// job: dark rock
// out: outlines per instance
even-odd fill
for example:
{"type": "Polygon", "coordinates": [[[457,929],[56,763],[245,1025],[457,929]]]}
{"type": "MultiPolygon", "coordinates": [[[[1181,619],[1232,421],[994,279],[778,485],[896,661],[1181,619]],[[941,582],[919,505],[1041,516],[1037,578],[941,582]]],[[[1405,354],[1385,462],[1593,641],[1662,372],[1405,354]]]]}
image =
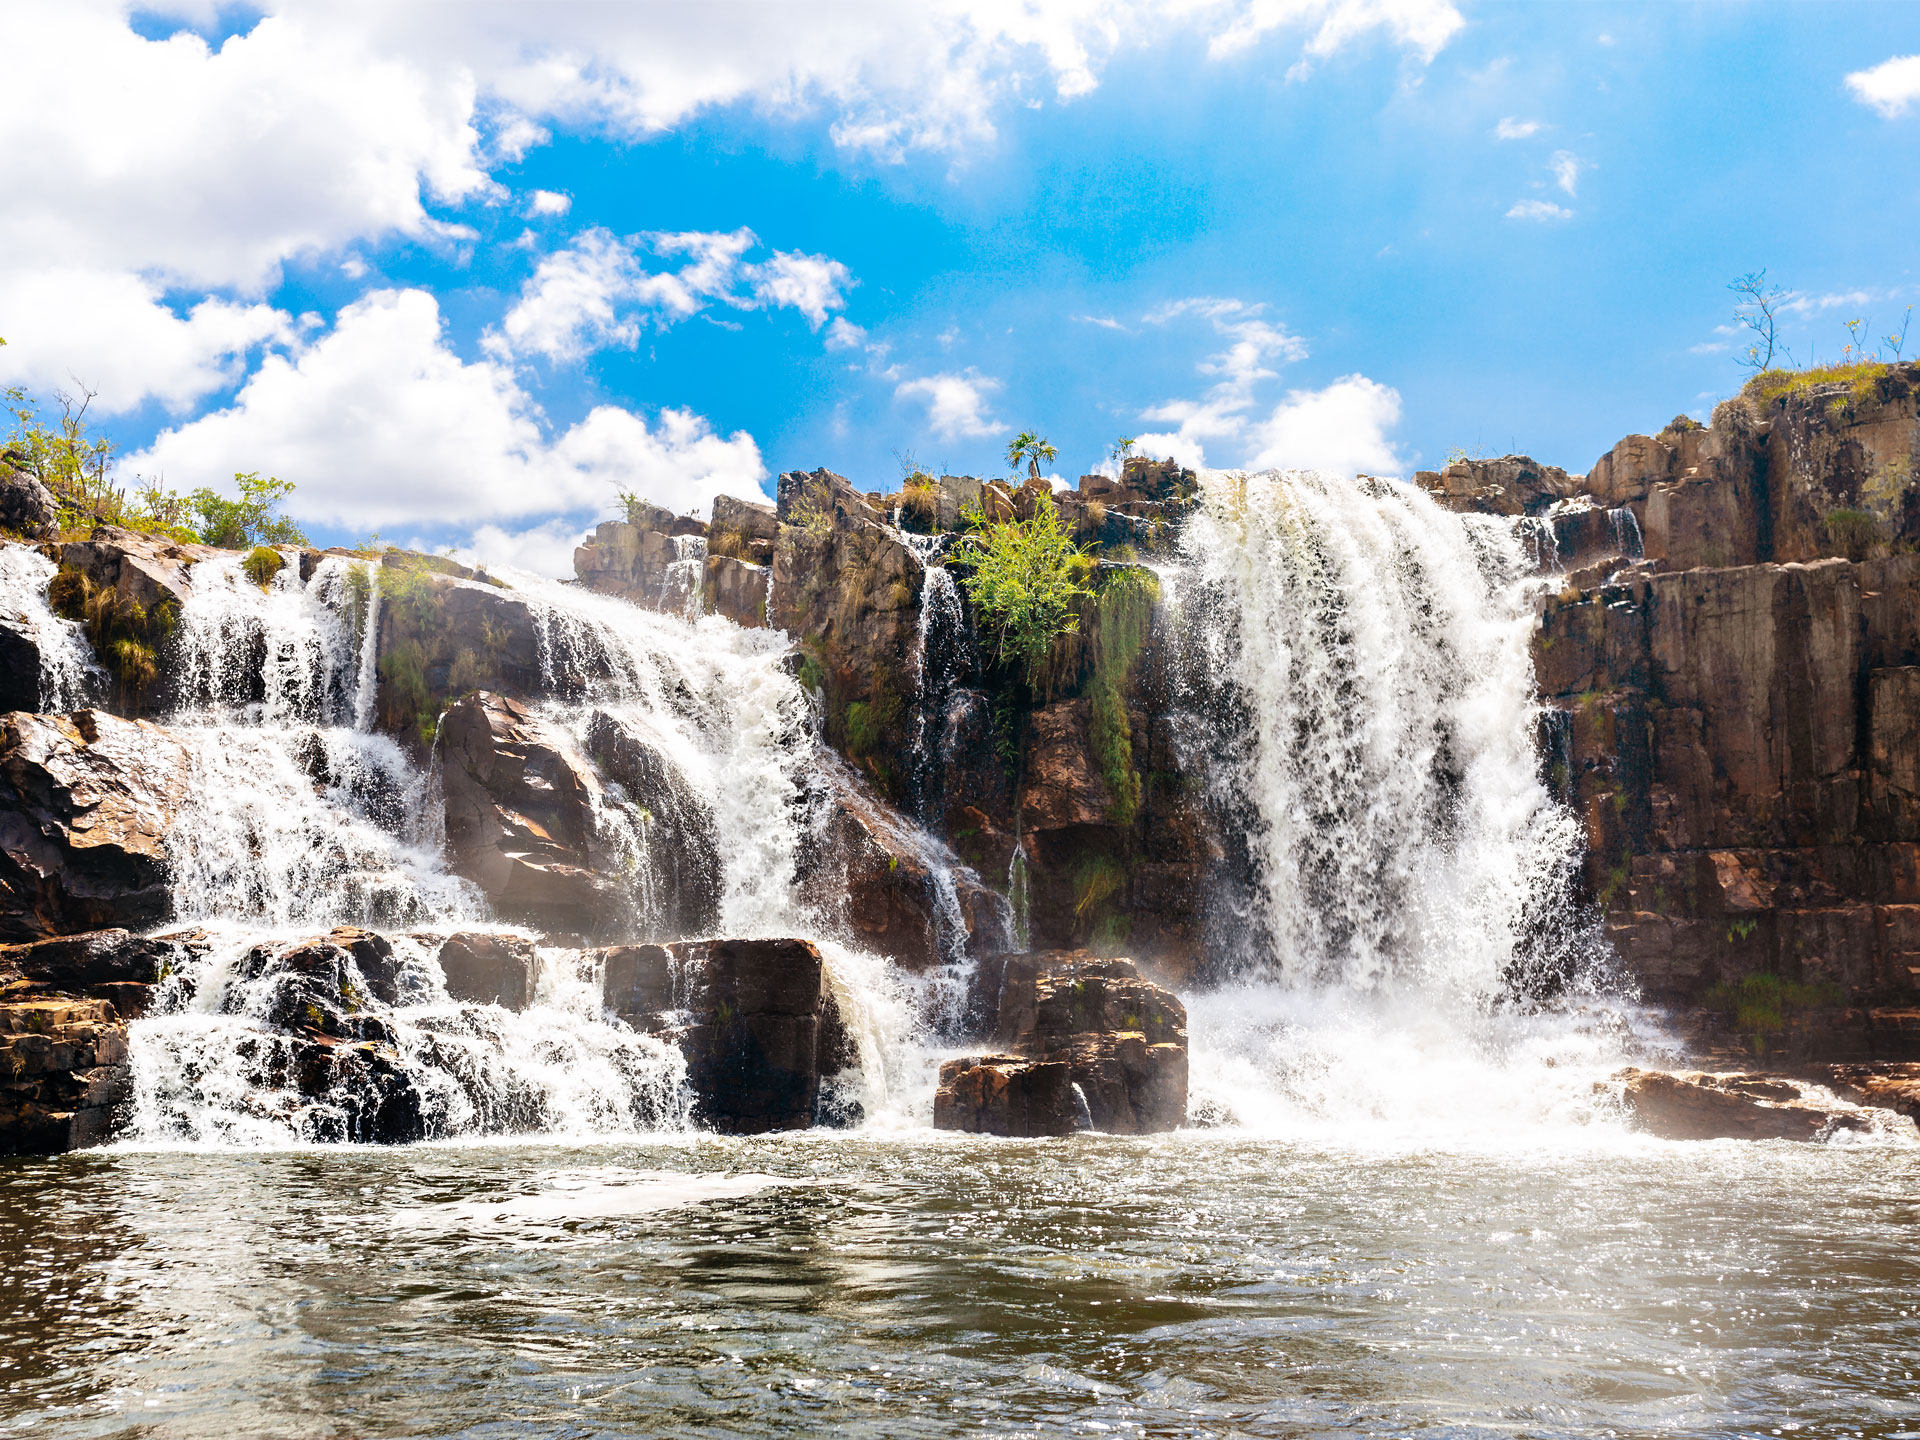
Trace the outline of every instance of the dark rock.
{"type": "Polygon", "coordinates": [[[611,673],[611,658],[594,650],[543,649],[541,616],[522,596],[442,558],[392,550],[384,555],[379,575],[376,720],[377,728],[417,747],[430,744],[438,718],[448,703],[475,690],[527,697],[577,694],[590,682],[611,673]]]}
{"type": "Polygon", "coordinates": [[[722,616],[743,628],[766,628],[771,573],[768,566],[753,563],[727,555],[709,554],[704,561],[703,589],[706,611],[722,616]]]}
{"type": "Polygon", "coordinates": [[[160,727],[89,710],[66,716],[11,713],[0,717],[0,941],[19,942],[112,927],[148,927],[163,920],[172,908],[166,870],[165,835],[185,795],[189,767],[184,749],[160,727]]]}
{"type": "Polygon", "coordinates": [[[0,946],[0,979],[15,974],[31,989],[69,995],[83,995],[110,1000],[122,1017],[136,1018],[146,1011],[153,986],[170,973],[184,967],[193,957],[195,947],[183,939],[136,935],[122,929],[109,929],[12,946],[0,946]]]}
{"type": "Polygon", "coordinates": [[[1874,1065],[1837,1065],[1829,1068],[1822,1077],[1836,1090],[1849,1096],[1860,1104],[1891,1110],[1907,1116],[1920,1125],[1920,1063],[1874,1065]]]}
{"type": "Polygon", "coordinates": [[[27,539],[42,539],[52,534],[57,520],[57,510],[52,494],[38,478],[9,464],[4,457],[0,457],[0,530],[27,539]]]}
{"type": "Polygon", "coordinates": [[[1013,1055],[988,1055],[951,1060],[942,1064],[934,1104],[934,1126],[938,1129],[1026,1138],[1065,1136],[1085,1127],[1074,1091],[1071,1067],[1063,1061],[1037,1061],[1013,1055]]]}
{"type": "MultiPolygon", "coordinates": [[[[377,998],[358,971],[353,953],[330,935],[293,942],[255,945],[237,962],[236,973],[249,992],[248,1008],[269,1026],[285,1033],[332,1041],[366,1041],[391,1044],[394,1035],[386,1018],[368,1005],[377,998]],[[263,988],[268,992],[262,1001],[257,992],[263,988]]],[[[364,932],[349,932],[345,938],[364,932]]]]}
{"type": "Polygon", "coordinates": [[[1541,464],[1526,455],[1512,455],[1488,459],[1463,459],[1452,462],[1439,472],[1417,472],[1415,482],[1444,507],[1459,511],[1515,516],[1540,514],[1557,501],[1578,493],[1580,479],[1557,467],[1541,464]]]}
{"type": "Polygon", "coordinates": [[[435,745],[442,766],[447,842],[453,869],[479,885],[500,914],[550,929],[592,931],[613,893],[607,879],[595,871],[592,851],[594,796],[599,784],[587,762],[574,752],[566,737],[538,720],[520,702],[482,691],[447,709],[435,745]]]}
{"type": "Polygon", "coordinates": [[[1802,1084],[1776,1077],[1738,1073],[1683,1072],[1678,1074],[1629,1068],[1612,1077],[1638,1128],[1669,1139],[1775,1139],[1805,1141],[1822,1139],[1838,1130],[1865,1130],[1871,1121],[1862,1111],[1831,1108],[1809,1099],[1802,1084]]]}
{"type": "Polygon", "coordinates": [[[773,506],[722,495],[715,498],[712,508],[712,518],[707,530],[709,556],[728,557],[762,567],[771,566],[778,535],[778,516],[773,506]]]}
{"type": "Polygon", "coordinates": [[[631,521],[601,523],[590,540],[575,550],[575,575],[585,588],[652,608],[677,608],[686,601],[688,589],[701,583],[699,569],[707,526],[689,517],[675,516],[659,507],[643,504],[633,508],[631,521]],[[683,578],[675,566],[695,565],[692,574],[683,578]]]}
{"type": "Polygon", "coordinates": [[[489,932],[459,932],[448,937],[436,956],[444,975],[448,996],[454,1000],[501,1007],[516,1012],[525,1010],[531,1001],[537,965],[534,942],[526,937],[489,932]]]}
{"type": "Polygon", "coordinates": [[[35,998],[0,1002],[0,1155],[53,1154],[100,1144],[109,1138],[116,1112],[130,1092],[126,1027],[110,1002],[98,999],[35,998]]]}
{"type": "Polygon", "coordinates": [[[686,1058],[697,1124],[723,1132],[747,1134],[809,1127],[822,1117],[823,1082],[852,1063],[852,1046],[826,980],[824,962],[817,947],[800,939],[686,941],[674,944],[613,947],[596,953],[605,981],[606,1005],[633,1027],[677,1041],[686,1058]]]}
{"type": "Polygon", "coordinates": [[[642,918],[650,935],[665,938],[709,933],[717,923],[724,880],[713,813],[657,739],[638,718],[596,711],[589,720],[586,739],[589,752],[604,778],[620,786],[629,801],[644,813],[640,820],[647,837],[645,861],[651,872],[645,891],[654,897],[653,913],[642,918]]]}

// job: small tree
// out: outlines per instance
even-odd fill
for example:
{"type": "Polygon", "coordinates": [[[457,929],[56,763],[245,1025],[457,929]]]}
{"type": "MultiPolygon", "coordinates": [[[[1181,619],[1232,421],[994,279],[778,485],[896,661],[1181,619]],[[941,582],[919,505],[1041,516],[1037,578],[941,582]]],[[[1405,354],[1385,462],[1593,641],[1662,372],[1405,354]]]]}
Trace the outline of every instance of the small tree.
{"type": "Polygon", "coordinates": [[[202,543],[229,549],[278,544],[306,544],[306,536],[293,521],[275,513],[281,501],[295,489],[294,484],[270,477],[262,481],[257,472],[244,472],[234,476],[239,499],[229,499],[203,486],[188,497],[188,504],[200,523],[195,527],[202,543]]]}
{"type": "Polygon", "coordinates": [[[1029,519],[989,522],[977,511],[970,516],[971,529],[955,550],[951,563],[967,572],[964,583],[1002,663],[1022,665],[1030,680],[1045,660],[1056,636],[1074,631],[1079,623],[1074,598],[1091,593],[1076,577],[1089,563],[1059,522],[1057,510],[1048,496],[1039,496],[1029,519]]]}
{"type": "Polygon", "coordinates": [[[1044,460],[1050,463],[1056,458],[1057,449],[1043,437],[1031,431],[1021,431],[1010,444],[1007,452],[1009,467],[1016,471],[1023,461],[1027,464],[1030,478],[1040,479],[1040,462],[1044,460]]]}
{"type": "Polygon", "coordinates": [[[1136,438],[1128,436],[1120,436],[1110,446],[1110,456],[1123,471],[1128,460],[1133,456],[1136,438]]]}
{"type": "Polygon", "coordinates": [[[1734,310],[1734,319],[1756,337],[1738,363],[1758,374],[1772,369],[1776,355],[1792,364],[1792,359],[1779,335],[1779,304],[1788,294],[1784,287],[1766,285],[1766,270],[1762,270],[1737,277],[1727,288],[1738,296],[1734,310]]]}

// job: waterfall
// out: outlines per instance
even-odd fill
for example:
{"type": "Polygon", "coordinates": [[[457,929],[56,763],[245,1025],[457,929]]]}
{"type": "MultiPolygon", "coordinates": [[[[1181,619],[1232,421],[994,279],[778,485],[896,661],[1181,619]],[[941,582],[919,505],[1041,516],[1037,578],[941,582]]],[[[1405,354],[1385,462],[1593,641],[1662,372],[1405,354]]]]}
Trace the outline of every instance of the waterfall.
{"type": "Polygon", "coordinates": [[[1630,560],[1638,560],[1644,557],[1644,543],[1640,525],[1632,509],[1626,506],[1608,509],[1607,514],[1613,529],[1619,554],[1630,560]]]}
{"type": "Polygon", "coordinates": [[[947,567],[936,563],[922,537],[908,535],[924,566],[916,657],[918,684],[911,764],[910,789],[914,812],[923,824],[939,824],[945,808],[944,780],[945,714],[948,699],[971,663],[970,642],[959,592],[947,567]]]}
{"type": "Polygon", "coordinates": [[[1293,473],[1211,475],[1181,548],[1198,594],[1186,608],[1189,700],[1213,726],[1209,786],[1243,859],[1240,886],[1228,896],[1237,943],[1220,960],[1230,983],[1193,1004],[1197,1095],[1239,1121],[1380,1119],[1397,1107],[1427,1119],[1468,1106],[1547,1103],[1526,1093],[1538,1080],[1515,1056],[1585,1054],[1598,1044],[1563,1016],[1596,987],[1597,946],[1566,898],[1582,844],[1578,824],[1541,783],[1525,582],[1535,565],[1512,526],[1486,517],[1453,515],[1402,482],[1293,473]],[[1553,1015],[1521,1001],[1556,988],[1563,996],[1553,1015]]]}
{"type": "Polygon", "coordinates": [[[38,551],[19,544],[0,544],[0,617],[18,629],[37,648],[40,664],[38,709],[45,713],[83,708],[102,692],[106,679],[79,623],[57,617],[49,607],[48,586],[58,567],[38,551]]]}
{"type": "Polygon", "coordinates": [[[675,558],[668,563],[663,575],[658,610],[691,621],[700,619],[704,608],[704,573],[708,542],[704,536],[670,536],[675,558]]]}

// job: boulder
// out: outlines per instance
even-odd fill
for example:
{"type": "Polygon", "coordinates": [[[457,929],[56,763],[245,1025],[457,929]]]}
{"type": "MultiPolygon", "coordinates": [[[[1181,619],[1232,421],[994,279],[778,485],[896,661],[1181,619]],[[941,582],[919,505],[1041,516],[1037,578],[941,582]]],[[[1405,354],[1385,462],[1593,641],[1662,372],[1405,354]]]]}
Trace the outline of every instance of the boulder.
{"type": "Polygon", "coordinates": [[[500,915],[555,930],[585,932],[595,929],[613,891],[606,878],[594,870],[593,819],[599,784],[589,764],[574,751],[568,738],[512,699],[482,691],[448,708],[440,725],[435,747],[442,771],[448,852],[453,870],[479,885],[500,915]]]}
{"type": "Polygon", "coordinates": [[[447,937],[436,955],[451,1000],[497,1006],[516,1012],[526,1010],[533,994],[538,963],[533,940],[521,936],[490,932],[460,932],[447,937]]]}
{"type": "Polygon", "coordinates": [[[988,1055],[950,1060],[942,1064],[934,1104],[934,1126],[938,1129],[1024,1138],[1063,1136],[1087,1128],[1084,1103],[1075,1093],[1071,1067],[1063,1061],[1037,1061],[1014,1055],[988,1055]]]}
{"type": "Polygon", "coordinates": [[[771,566],[778,535],[778,516],[773,506],[722,494],[714,499],[708,531],[708,557],[720,556],[748,562],[757,567],[771,566]]]}
{"type": "Polygon", "coordinates": [[[1860,1110],[1839,1108],[1811,1097],[1807,1085],[1780,1077],[1733,1072],[1666,1072],[1629,1068],[1611,1078],[1637,1127],[1667,1139],[1819,1140],[1841,1130],[1865,1130],[1871,1118],[1860,1110]]]}
{"type": "Polygon", "coordinates": [[[9,464],[6,457],[0,457],[0,531],[26,539],[42,539],[52,534],[57,520],[57,509],[51,493],[38,478],[9,464]]]}
{"type": "Polygon", "coordinates": [[[1873,1065],[1837,1065],[1829,1068],[1822,1077],[1838,1092],[1850,1096],[1859,1104],[1891,1110],[1907,1116],[1920,1126],[1920,1063],[1873,1065]]]}
{"type": "Polygon", "coordinates": [[[585,588],[652,608],[678,609],[700,583],[700,563],[705,553],[707,527],[701,522],[644,503],[630,508],[631,520],[601,523],[588,541],[576,549],[574,558],[575,576],[585,588]]]}
{"type": "Polygon", "coordinates": [[[430,745],[443,709],[451,701],[476,690],[530,697],[575,694],[608,672],[607,658],[593,649],[581,654],[565,648],[564,637],[547,635],[540,613],[521,595],[443,558],[395,550],[384,553],[378,576],[376,727],[421,749],[430,745]]]}
{"type": "Polygon", "coordinates": [[[628,801],[642,813],[637,822],[645,831],[645,882],[641,887],[649,911],[640,921],[644,938],[673,938],[711,933],[718,921],[724,878],[713,811],[669,755],[667,746],[641,716],[597,711],[590,717],[586,734],[587,749],[604,779],[620,787],[628,801]]]}
{"type": "Polygon", "coordinates": [[[677,1042],[686,1059],[696,1124],[727,1133],[750,1134],[805,1128],[822,1119],[827,1095],[821,1083],[854,1064],[853,1047],[827,981],[823,956],[811,942],[795,939],[717,940],[606,948],[591,953],[602,975],[607,1007],[633,1027],[677,1042]]]}
{"type": "Polygon", "coordinates": [[[14,978],[18,986],[35,991],[110,999],[121,1016],[137,1018],[147,1009],[152,987],[170,973],[185,967],[194,957],[196,946],[188,938],[138,935],[116,928],[58,937],[24,944],[0,946],[0,985],[14,978]]]}
{"type": "Polygon", "coordinates": [[[102,1143],[109,1137],[116,1112],[131,1090],[126,1027],[110,1002],[98,999],[33,998],[0,1002],[0,1155],[55,1154],[102,1143]]]}
{"type": "Polygon", "coordinates": [[[241,986],[228,996],[241,995],[247,1012],[278,1032],[329,1041],[366,1041],[391,1046],[394,1034],[385,1016],[370,1006],[378,999],[349,946],[364,932],[350,931],[291,942],[266,942],[249,948],[236,963],[234,973],[241,986]]]}
{"type": "Polygon", "coordinates": [[[0,941],[21,942],[109,927],[145,928],[162,921],[170,911],[165,836],[186,794],[190,768],[184,747],[163,729],[143,721],[126,721],[101,711],[85,710],[62,716],[14,712],[0,717],[0,941]]]}

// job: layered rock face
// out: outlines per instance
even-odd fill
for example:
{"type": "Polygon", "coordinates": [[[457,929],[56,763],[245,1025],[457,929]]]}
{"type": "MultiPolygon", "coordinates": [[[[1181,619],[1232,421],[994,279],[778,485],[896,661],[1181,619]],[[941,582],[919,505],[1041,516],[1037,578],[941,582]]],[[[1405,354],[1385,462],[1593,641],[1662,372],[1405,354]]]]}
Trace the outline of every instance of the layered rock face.
{"type": "Polygon", "coordinates": [[[754,1134],[859,1118],[832,1092],[831,1081],[856,1063],[852,1043],[831,990],[819,948],[804,939],[690,941],[672,944],[614,947],[597,952],[608,1008],[636,1029],[675,1041],[685,1054],[697,1124],[728,1133],[754,1134]]]}
{"type": "Polygon", "coordinates": [[[171,819],[186,796],[187,764],[185,750],[161,728],[88,709],[64,716],[16,712],[0,717],[0,940],[23,941],[111,926],[141,927],[157,924],[171,913],[164,842],[171,819]]]}
{"type": "Polygon", "coordinates": [[[1171,993],[1141,977],[1130,959],[1103,959],[1082,951],[1002,955],[980,968],[976,1009],[985,1029],[1007,1048],[1004,1052],[948,1062],[942,1068],[935,1108],[936,1127],[1015,1136],[1056,1135],[1084,1127],[1117,1134],[1146,1134],[1176,1129],[1186,1121],[1188,1062],[1185,1008],[1171,993]]]}
{"type": "Polygon", "coordinates": [[[1732,1139],[1812,1141],[1871,1128],[1872,1120],[1866,1111],[1833,1102],[1809,1084],[1775,1076],[1730,1072],[1661,1072],[1632,1068],[1618,1073],[1612,1080],[1636,1127],[1670,1140],[1732,1139]]]}

